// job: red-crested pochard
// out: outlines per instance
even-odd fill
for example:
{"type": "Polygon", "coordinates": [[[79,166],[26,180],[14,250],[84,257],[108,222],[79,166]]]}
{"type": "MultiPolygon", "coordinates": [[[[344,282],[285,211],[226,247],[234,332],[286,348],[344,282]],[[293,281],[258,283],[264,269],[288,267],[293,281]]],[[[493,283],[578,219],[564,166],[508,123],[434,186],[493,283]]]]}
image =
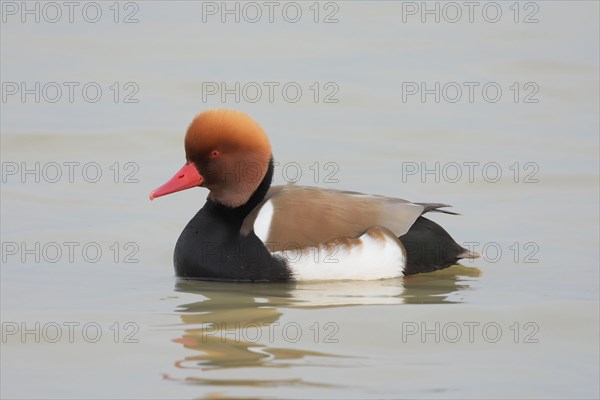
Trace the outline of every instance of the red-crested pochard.
{"type": "Polygon", "coordinates": [[[150,199],[197,186],[206,187],[209,191],[206,203],[185,227],[176,244],[174,258],[176,274],[183,278],[243,281],[336,280],[366,280],[390,278],[441,269],[452,265],[462,258],[474,258],[478,255],[459,246],[442,227],[421,215],[433,211],[456,214],[440,209],[448,205],[436,203],[414,203],[401,199],[346,191],[330,190],[293,185],[271,186],[274,168],[270,142],[261,127],[245,113],[231,110],[209,110],[198,115],[192,122],[185,137],[186,163],[174,177],[150,194],[150,199]]]}

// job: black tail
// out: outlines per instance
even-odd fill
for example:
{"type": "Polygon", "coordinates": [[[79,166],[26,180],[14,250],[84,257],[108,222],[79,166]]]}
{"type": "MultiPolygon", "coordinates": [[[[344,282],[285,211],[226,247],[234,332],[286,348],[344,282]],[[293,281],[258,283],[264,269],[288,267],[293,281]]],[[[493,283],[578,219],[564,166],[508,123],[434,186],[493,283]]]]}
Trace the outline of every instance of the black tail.
{"type": "Polygon", "coordinates": [[[427,213],[428,212],[436,212],[448,214],[453,215],[460,215],[460,214],[452,211],[446,210],[442,210],[441,208],[453,207],[449,205],[442,203],[414,203],[421,205],[425,207],[422,213],[423,214],[427,213]]]}
{"type": "Polygon", "coordinates": [[[457,244],[447,232],[440,226],[434,222],[423,217],[419,217],[411,227],[407,233],[399,237],[407,252],[407,264],[404,271],[404,275],[408,275],[426,272],[430,272],[448,267],[455,264],[460,258],[476,258],[480,256],[477,253],[471,252],[457,244]]]}

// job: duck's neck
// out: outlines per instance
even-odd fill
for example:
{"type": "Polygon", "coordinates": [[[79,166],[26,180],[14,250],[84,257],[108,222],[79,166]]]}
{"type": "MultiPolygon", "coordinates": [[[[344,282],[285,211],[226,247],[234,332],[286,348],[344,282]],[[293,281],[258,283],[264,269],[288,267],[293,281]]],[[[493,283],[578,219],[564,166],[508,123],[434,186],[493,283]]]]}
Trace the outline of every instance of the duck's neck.
{"type": "Polygon", "coordinates": [[[246,203],[237,207],[230,207],[214,200],[209,197],[207,200],[207,204],[216,212],[220,213],[224,213],[231,216],[235,216],[238,219],[242,220],[263,200],[271,185],[274,173],[274,164],[273,157],[271,157],[268,166],[267,171],[262,181],[246,203]]]}

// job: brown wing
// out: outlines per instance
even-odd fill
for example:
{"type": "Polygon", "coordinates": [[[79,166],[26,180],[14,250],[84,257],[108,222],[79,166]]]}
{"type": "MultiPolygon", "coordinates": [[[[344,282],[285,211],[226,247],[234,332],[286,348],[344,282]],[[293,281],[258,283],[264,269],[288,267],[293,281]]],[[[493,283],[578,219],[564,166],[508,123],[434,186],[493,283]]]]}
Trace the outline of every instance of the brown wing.
{"type": "Polygon", "coordinates": [[[354,192],[339,191],[292,185],[272,187],[263,201],[248,215],[242,227],[242,234],[248,234],[255,226],[256,221],[269,217],[271,220],[261,238],[269,247],[270,251],[278,251],[287,247],[302,248],[338,238],[350,238],[359,236],[375,225],[386,227],[396,235],[400,236],[407,232],[414,222],[426,210],[423,205],[412,203],[401,199],[370,195],[354,192]],[[268,207],[263,207],[267,202],[271,202],[268,207]],[[272,209],[272,216],[263,215],[268,212],[270,215],[272,209]]]}

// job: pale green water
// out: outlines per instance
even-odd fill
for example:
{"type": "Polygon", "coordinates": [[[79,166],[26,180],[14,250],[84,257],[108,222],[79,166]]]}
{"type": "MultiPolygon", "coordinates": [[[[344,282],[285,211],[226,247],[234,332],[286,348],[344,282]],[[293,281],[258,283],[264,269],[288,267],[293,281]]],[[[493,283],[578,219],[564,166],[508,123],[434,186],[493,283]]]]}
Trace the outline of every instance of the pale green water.
{"type": "Polygon", "coordinates": [[[1,398],[209,398],[213,397],[336,398],[599,398],[598,149],[599,121],[598,2],[520,2],[517,24],[513,2],[499,3],[503,15],[497,23],[487,22],[480,11],[485,7],[493,18],[489,3],[477,3],[471,24],[465,7],[461,21],[450,23],[455,14],[440,3],[440,24],[430,17],[422,24],[420,2],[338,2],[319,5],[319,23],[314,23],[314,3],[301,3],[301,21],[292,24],[276,13],[271,24],[262,3],[263,21],[251,24],[252,10],[240,15],[240,23],[204,13],[202,3],[156,1],[120,8],[119,21],[133,11],[139,23],[113,23],[112,2],[100,3],[103,14],[97,24],[85,22],[78,7],[70,24],[67,9],[55,25],[44,20],[56,15],[49,8],[37,24],[30,15],[24,24],[4,2],[1,44],[3,93],[1,122],[2,188],[1,398]],[[439,273],[389,281],[264,285],[179,282],[173,277],[172,251],[179,232],[204,201],[206,191],[192,190],[149,203],[146,195],[178,169],[183,161],[182,135],[195,112],[214,107],[237,108],[255,116],[270,136],[277,162],[276,183],[283,183],[301,170],[300,183],[453,204],[461,216],[434,216],[460,242],[474,242],[485,258],[439,273]],[[71,104],[64,82],[95,83],[104,91],[98,102],[90,103],[76,90],[71,104]],[[64,94],[55,104],[52,84],[39,97],[8,93],[22,82],[32,87],[57,81],[64,94]],[[221,83],[249,85],[237,101],[229,94],[224,102],[205,91],[221,83]],[[301,88],[303,97],[293,104],[277,88],[272,102],[267,98],[269,81],[278,88],[290,83],[301,88]],[[434,95],[408,95],[406,90],[422,83],[447,87],[436,104],[434,95]],[[503,90],[497,102],[486,100],[480,89],[489,82],[503,90]],[[39,184],[34,174],[19,175],[23,167],[33,170],[39,161],[39,184]],[[433,169],[440,162],[440,182],[423,168],[433,169]],[[471,103],[465,82],[478,84],[471,103]],[[256,84],[263,89],[262,97],[252,104],[256,84]],[[454,104],[456,84],[463,89],[462,97],[454,104]],[[333,11],[338,23],[321,23],[333,11]],[[127,94],[138,103],[124,103],[127,94]]]}

